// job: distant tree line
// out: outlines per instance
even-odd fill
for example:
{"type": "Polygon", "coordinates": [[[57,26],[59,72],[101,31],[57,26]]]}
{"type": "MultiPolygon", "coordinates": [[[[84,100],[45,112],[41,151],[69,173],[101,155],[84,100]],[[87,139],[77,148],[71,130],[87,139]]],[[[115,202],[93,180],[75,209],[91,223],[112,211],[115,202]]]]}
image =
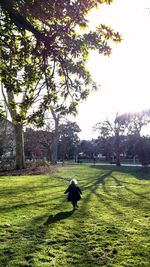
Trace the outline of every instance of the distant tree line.
{"type": "MultiPolygon", "coordinates": [[[[41,130],[35,130],[31,128],[27,128],[24,135],[25,139],[25,153],[26,159],[30,160],[35,159],[42,159],[44,158],[50,162],[52,162],[53,156],[53,143],[55,131],[41,130]]],[[[66,121],[68,122],[60,124],[58,131],[57,156],[56,162],[59,160],[63,161],[68,159],[74,159],[75,153],[76,155],[76,150],[79,145],[80,141],[78,134],[80,130],[79,126],[74,122],[66,121]]]]}
{"type": "MultiPolygon", "coordinates": [[[[54,143],[56,131],[55,124],[50,123],[45,126],[45,128],[41,129],[31,127],[27,127],[24,132],[24,145],[25,159],[29,161],[31,160],[44,159],[49,162],[53,163],[54,155],[54,143]]],[[[80,141],[78,134],[81,131],[78,125],[74,122],[68,121],[70,120],[66,120],[59,124],[57,136],[58,140],[57,141],[55,150],[57,150],[57,158],[55,164],[59,160],[63,161],[67,159],[74,159],[77,152],[77,149],[79,145],[80,141]]],[[[11,159],[16,157],[15,140],[15,136],[14,127],[12,123],[5,119],[1,119],[0,122],[0,160],[8,159],[6,160],[8,161],[11,159]]]]}
{"type": "Polygon", "coordinates": [[[113,123],[108,120],[98,123],[94,127],[94,129],[99,132],[99,136],[96,142],[100,149],[105,155],[107,159],[111,158],[111,162],[117,164],[115,165],[120,166],[121,162],[121,158],[133,158],[138,157],[139,161],[145,166],[150,164],[150,136],[143,136],[142,133],[143,128],[149,125],[150,121],[150,110],[144,110],[140,112],[126,113],[122,115],[117,115],[113,123]]]}
{"type": "MultiPolygon", "coordinates": [[[[98,138],[90,140],[80,140],[78,136],[81,130],[77,124],[68,120],[60,121],[57,126],[57,136],[56,134],[56,130],[55,123],[48,122],[44,128],[40,129],[31,127],[26,127],[24,134],[24,147],[26,160],[31,161],[29,160],[44,159],[53,163],[54,155],[56,156],[55,161],[59,161],[72,160],[76,162],[80,162],[83,160],[104,160],[118,166],[125,160],[129,160],[133,162],[136,160],[144,166],[148,166],[150,163],[150,136],[141,135],[143,128],[148,126],[150,122],[150,109],[135,113],[128,113],[121,115],[117,115],[114,122],[107,120],[98,123],[94,126],[94,130],[98,132],[98,138]],[[55,150],[57,153],[56,155],[54,151],[54,144],[56,145],[55,150]],[[57,137],[57,142],[54,141],[57,137]]],[[[0,157],[3,158],[13,155],[13,151],[15,151],[15,146],[14,129],[12,124],[6,120],[2,119],[0,123],[0,157]]]]}

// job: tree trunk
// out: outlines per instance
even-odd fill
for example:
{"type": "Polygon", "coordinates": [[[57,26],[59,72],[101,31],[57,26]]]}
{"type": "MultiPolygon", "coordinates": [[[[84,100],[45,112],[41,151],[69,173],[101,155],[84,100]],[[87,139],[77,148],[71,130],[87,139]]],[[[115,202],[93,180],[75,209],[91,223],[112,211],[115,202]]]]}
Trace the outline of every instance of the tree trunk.
{"type": "Polygon", "coordinates": [[[52,147],[51,160],[52,164],[57,164],[58,156],[58,146],[59,136],[58,129],[59,119],[55,118],[55,129],[53,138],[52,147]]]}
{"type": "Polygon", "coordinates": [[[120,155],[121,154],[117,153],[116,158],[116,166],[120,166],[121,165],[120,162],[120,155]]]}
{"type": "Polygon", "coordinates": [[[24,140],[23,125],[19,124],[15,124],[14,126],[15,130],[15,134],[16,148],[16,164],[15,168],[17,169],[21,169],[25,168],[25,163],[24,146],[24,140]]]}
{"type": "Polygon", "coordinates": [[[57,156],[58,152],[57,154],[58,150],[58,139],[56,132],[55,133],[56,135],[54,136],[52,146],[51,160],[52,164],[57,164],[57,156]]]}
{"type": "Polygon", "coordinates": [[[115,142],[116,140],[115,144],[116,143],[115,145],[116,149],[116,166],[120,166],[121,165],[120,162],[120,136],[118,135],[117,134],[115,138],[116,138],[115,142]]]}

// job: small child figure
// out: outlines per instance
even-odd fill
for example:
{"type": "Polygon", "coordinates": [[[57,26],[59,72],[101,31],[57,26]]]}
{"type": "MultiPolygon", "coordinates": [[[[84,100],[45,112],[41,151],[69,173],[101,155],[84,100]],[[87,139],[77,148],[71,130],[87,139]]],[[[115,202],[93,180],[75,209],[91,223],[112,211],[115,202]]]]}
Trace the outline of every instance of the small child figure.
{"type": "Polygon", "coordinates": [[[70,184],[66,191],[64,192],[65,194],[68,193],[68,198],[67,196],[68,201],[71,201],[73,206],[73,208],[75,211],[78,207],[77,202],[78,201],[82,198],[81,197],[80,195],[82,194],[81,190],[77,185],[77,181],[76,179],[72,179],[70,184]]]}

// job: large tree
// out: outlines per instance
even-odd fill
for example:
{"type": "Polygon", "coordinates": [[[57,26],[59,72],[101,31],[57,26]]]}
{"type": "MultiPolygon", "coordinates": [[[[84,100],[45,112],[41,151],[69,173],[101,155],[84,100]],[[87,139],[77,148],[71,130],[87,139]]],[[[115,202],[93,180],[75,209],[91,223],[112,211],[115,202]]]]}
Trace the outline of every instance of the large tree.
{"type": "MultiPolygon", "coordinates": [[[[24,150],[23,127],[26,123],[34,121],[35,123],[40,124],[39,118],[36,114],[35,109],[34,111],[35,103],[41,95],[43,91],[44,83],[41,82],[44,77],[43,73],[41,70],[43,66],[41,62],[41,57],[39,56],[37,57],[33,50],[35,43],[31,35],[24,31],[17,31],[17,27],[12,24],[10,18],[6,15],[3,14],[2,19],[1,27],[2,41],[3,45],[1,47],[1,78],[2,86],[1,84],[2,93],[5,103],[9,111],[12,122],[14,126],[15,131],[16,147],[16,169],[25,168],[24,150]]],[[[42,99],[46,93],[44,91],[42,99]]]]}
{"type": "Polygon", "coordinates": [[[139,149],[141,145],[141,150],[144,151],[142,147],[147,147],[143,145],[146,139],[141,138],[141,133],[142,129],[150,123],[150,110],[145,110],[134,113],[127,113],[120,115],[116,115],[114,122],[109,121],[108,119],[102,122],[98,123],[94,126],[94,129],[99,132],[99,136],[98,140],[103,142],[103,144],[107,145],[109,151],[114,150],[115,155],[116,159],[115,160],[117,165],[119,166],[120,164],[120,155],[122,152],[126,152],[130,150],[130,153],[135,156],[137,153],[139,156],[139,158],[141,158],[141,154],[139,154],[140,149],[139,149]]]}
{"type": "Polygon", "coordinates": [[[60,1],[44,1],[0,0],[2,9],[1,16],[1,29],[2,67],[2,75],[3,95],[8,107],[13,122],[15,126],[16,138],[16,168],[21,168],[25,167],[23,149],[23,126],[27,123],[34,123],[39,125],[43,125],[43,119],[46,110],[54,106],[57,111],[63,111],[66,113],[77,113],[77,103],[82,99],[85,99],[89,93],[95,86],[86,67],[87,58],[90,50],[95,49],[104,54],[109,55],[111,51],[109,41],[120,42],[120,35],[107,26],[103,25],[99,25],[94,32],[90,31],[82,32],[77,31],[78,27],[86,29],[89,25],[86,16],[90,9],[100,3],[109,3],[113,1],[78,1],[60,1]]]}
{"type": "Polygon", "coordinates": [[[35,158],[35,159],[39,157],[43,159],[46,158],[46,160],[50,161],[51,159],[50,157],[51,153],[50,148],[52,140],[52,133],[48,128],[44,129],[38,129],[26,128],[26,130],[24,134],[25,144],[25,154],[27,159],[31,159],[30,160],[35,158]]]}
{"type": "Polygon", "coordinates": [[[60,124],[59,129],[59,144],[58,148],[59,158],[63,160],[66,158],[68,159],[72,159],[76,157],[77,150],[79,143],[80,140],[78,136],[78,133],[81,131],[79,127],[76,123],[76,122],[67,121],[64,123],[60,124]]]}
{"type": "Polygon", "coordinates": [[[104,140],[106,146],[106,144],[111,144],[110,147],[111,150],[113,146],[116,165],[119,166],[120,166],[120,155],[122,151],[122,144],[121,139],[122,141],[122,136],[125,134],[128,129],[129,126],[128,121],[125,120],[120,117],[121,116],[116,115],[114,122],[112,122],[107,119],[105,121],[98,123],[94,126],[95,131],[98,131],[99,133],[99,138],[104,140]],[[110,143],[110,139],[111,141],[113,143],[110,143]]]}
{"type": "Polygon", "coordinates": [[[141,161],[142,166],[147,167],[148,167],[149,164],[150,166],[150,137],[146,136],[142,136],[142,137],[138,139],[136,148],[136,152],[138,156],[140,163],[141,161]]]}
{"type": "Polygon", "coordinates": [[[123,121],[128,123],[129,127],[128,143],[130,143],[131,141],[132,147],[130,144],[130,149],[132,150],[132,154],[135,156],[138,156],[140,162],[145,166],[149,164],[150,162],[150,156],[149,141],[149,137],[142,136],[142,132],[146,126],[148,126],[150,122],[150,111],[148,108],[147,110],[143,110],[138,112],[130,113],[126,113],[120,116],[119,119],[123,121]]]}
{"type": "Polygon", "coordinates": [[[118,115],[118,120],[125,124],[128,124],[129,128],[129,133],[132,134],[139,136],[143,133],[142,132],[143,128],[149,124],[150,122],[150,109],[146,109],[138,112],[132,112],[123,114],[119,116],[118,115]]]}

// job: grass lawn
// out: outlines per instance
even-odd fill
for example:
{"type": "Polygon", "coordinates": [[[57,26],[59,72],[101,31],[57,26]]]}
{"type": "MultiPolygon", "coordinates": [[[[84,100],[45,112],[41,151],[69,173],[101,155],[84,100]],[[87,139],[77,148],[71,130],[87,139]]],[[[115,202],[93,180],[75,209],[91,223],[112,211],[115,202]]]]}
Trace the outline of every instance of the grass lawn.
{"type": "Polygon", "coordinates": [[[108,167],[78,165],[80,166],[75,166],[61,167],[58,172],[49,175],[31,176],[22,176],[0,177],[0,266],[3,267],[24,267],[70,267],[74,266],[79,267],[94,267],[98,266],[117,267],[150,267],[150,239],[149,235],[150,231],[149,225],[150,213],[150,174],[143,173],[142,170],[134,167],[124,167],[106,166],[108,167]],[[67,201],[64,192],[68,186],[70,178],[74,178],[79,181],[79,185],[83,193],[78,210],[72,211],[71,203],[67,201]]]}

